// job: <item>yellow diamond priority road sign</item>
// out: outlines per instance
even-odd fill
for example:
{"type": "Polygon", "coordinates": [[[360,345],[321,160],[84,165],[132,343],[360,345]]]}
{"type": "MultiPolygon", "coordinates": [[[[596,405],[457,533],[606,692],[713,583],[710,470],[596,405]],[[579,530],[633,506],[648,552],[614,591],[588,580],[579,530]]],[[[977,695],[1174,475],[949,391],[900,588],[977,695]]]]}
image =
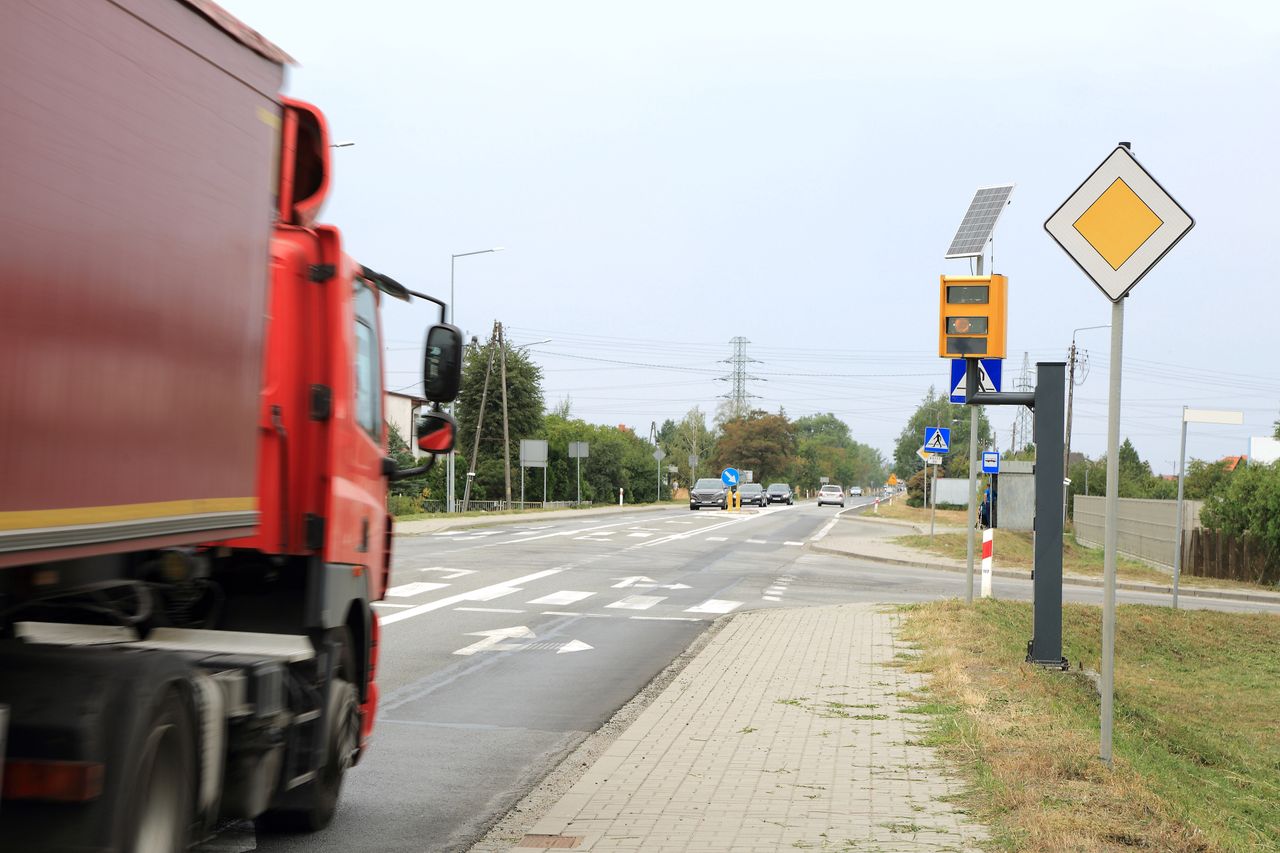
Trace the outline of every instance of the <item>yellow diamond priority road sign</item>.
{"type": "Polygon", "coordinates": [[[1045,223],[1046,230],[1113,302],[1118,301],[1194,226],[1194,220],[1133,157],[1124,145],[1118,147],[1060,207],[1045,223]]]}

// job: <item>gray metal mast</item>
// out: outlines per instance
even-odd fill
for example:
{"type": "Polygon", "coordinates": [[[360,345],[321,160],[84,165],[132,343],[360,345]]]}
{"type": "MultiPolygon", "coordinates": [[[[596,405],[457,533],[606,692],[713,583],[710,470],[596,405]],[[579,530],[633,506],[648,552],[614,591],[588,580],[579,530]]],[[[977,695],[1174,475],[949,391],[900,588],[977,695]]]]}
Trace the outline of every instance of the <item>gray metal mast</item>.
{"type": "Polygon", "coordinates": [[[728,408],[729,421],[745,417],[750,410],[749,400],[759,396],[747,392],[747,381],[763,381],[758,377],[747,374],[748,363],[760,363],[755,359],[749,358],[746,353],[746,348],[750,341],[744,337],[738,336],[729,341],[734,347],[734,355],[723,361],[732,365],[733,369],[730,375],[720,378],[731,383],[731,391],[721,397],[729,401],[728,408]]]}

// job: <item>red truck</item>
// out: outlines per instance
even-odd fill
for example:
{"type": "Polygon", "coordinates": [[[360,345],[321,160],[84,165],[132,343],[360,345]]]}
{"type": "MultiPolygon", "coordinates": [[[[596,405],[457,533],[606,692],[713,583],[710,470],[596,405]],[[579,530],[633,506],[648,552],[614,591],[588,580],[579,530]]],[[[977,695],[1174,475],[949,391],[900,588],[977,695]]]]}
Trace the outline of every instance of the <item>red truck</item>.
{"type": "Polygon", "coordinates": [[[453,445],[453,423],[438,407],[457,396],[462,334],[444,322],[426,330],[423,395],[435,406],[420,419],[417,436],[428,463],[402,472],[388,456],[378,307],[385,296],[428,299],[346,256],[338,229],[316,221],[332,180],[326,120],[315,107],[279,95],[288,56],[207,0],[11,0],[0,13],[0,528],[0,850],[171,853],[204,839],[222,819],[249,818],[273,825],[315,830],[332,819],[344,772],[359,759],[371,732],[377,700],[378,621],[370,605],[385,594],[393,536],[385,499],[389,480],[421,473],[453,445]]]}

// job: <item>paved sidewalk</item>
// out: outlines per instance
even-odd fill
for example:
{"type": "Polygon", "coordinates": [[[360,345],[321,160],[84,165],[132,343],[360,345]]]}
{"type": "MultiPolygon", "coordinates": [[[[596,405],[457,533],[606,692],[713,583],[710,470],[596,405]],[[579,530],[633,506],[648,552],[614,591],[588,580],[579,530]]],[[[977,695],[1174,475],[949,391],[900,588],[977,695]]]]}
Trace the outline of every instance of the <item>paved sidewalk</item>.
{"type": "MultiPolygon", "coordinates": [[[[820,543],[812,543],[807,547],[814,552],[864,559],[882,563],[957,572],[967,572],[966,561],[941,556],[900,544],[892,540],[903,534],[895,530],[888,535],[868,535],[870,525],[892,524],[914,526],[907,522],[879,519],[872,515],[842,515],[840,520],[820,543]]],[[[1179,596],[1280,604],[1280,593],[1257,590],[1200,586],[1186,583],[1185,577],[1179,588],[1179,596]]],[[[1158,594],[1172,594],[1172,580],[1167,584],[1117,579],[1116,587],[1120,589],[1158,594]]],[[[996,577],[1031,579],[1030,567],[1000,567],[998,551],[992,573],[996,577]]],[[[1063,575],[1065,584],[1102,588],[1103,578],[1067,573],[1063,575]]],[[[975,577],[980,576],[980,561],[975,561],[975,577]]],[[[965,528],[951,528],[944,532],[964,532],[965,528]]]]}
{"type": "Polygon", "coordinates": [[[754,611],[735,616],[513,850],[575,849],[581,851],[725,851],[732,853],[802,849],[852,851],[969,851],[986,833],[940,799],[960,788],[931,748],[915,745],[923,733],[924,718],[906,711],[914,702],[904,696],[922,686],[924,678],[892,664],[904,648],[894,636],[899,614],[874,604],[754,611]]]}

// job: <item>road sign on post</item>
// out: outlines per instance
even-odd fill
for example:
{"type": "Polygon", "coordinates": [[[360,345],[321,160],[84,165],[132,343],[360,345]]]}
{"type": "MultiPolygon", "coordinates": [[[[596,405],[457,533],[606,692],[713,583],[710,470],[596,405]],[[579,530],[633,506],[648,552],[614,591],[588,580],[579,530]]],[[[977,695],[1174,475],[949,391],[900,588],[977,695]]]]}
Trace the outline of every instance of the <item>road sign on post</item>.
{"type": "Polygon", "coordinates": [[[581,505],[581,459],[589,457],[589,446],[588,442],[569,442],[568,449],[568,457],[578,459],[576,471],[577,498],[576,503],[581,505]]]}
{"type": "Polygon", "coordinates": [[[982,455],[982,472],[985,474],[999,474],[1000,455],[998,451],[984,451],[982,455]]]}
{"type": "Polygon", "coordinates": [[[929,453],[946,454],[950,452],[950,428],[928,427],[925,429],[923,449],[929,453]]]}
{"type": "Polygon", "coordinates": [[[740,477],[738,470],[731,467],[723,469],[721,479],[725,486],[730,487],[735,486],[739,483],[740,477]]]}
{"type": "Polygon", "coordinates": [[[1045,222],[1044,228],[1112,302],[1111,338],[1104,546],[1104,595],[1100,685],[1100,758],[1111,767],[1114,693],[1115,575],[1118,532],[1119,431],[1123,343],[1124,299],[1132,289],[1194,225],[1194,220],[1134,158],[1126,141],[1121,143],[1045,222]]]}
{"type": "MultiPolygon", "coordinates": [[[[1001,390],[1002,382],[1002,358],[979,359],[979,390],[985,392],[997,392],[1001,390]]],[[[966,372],[968,359],[951,359],[951,383],[950,402],[960,404],[965,403],[966,372]]]]}

